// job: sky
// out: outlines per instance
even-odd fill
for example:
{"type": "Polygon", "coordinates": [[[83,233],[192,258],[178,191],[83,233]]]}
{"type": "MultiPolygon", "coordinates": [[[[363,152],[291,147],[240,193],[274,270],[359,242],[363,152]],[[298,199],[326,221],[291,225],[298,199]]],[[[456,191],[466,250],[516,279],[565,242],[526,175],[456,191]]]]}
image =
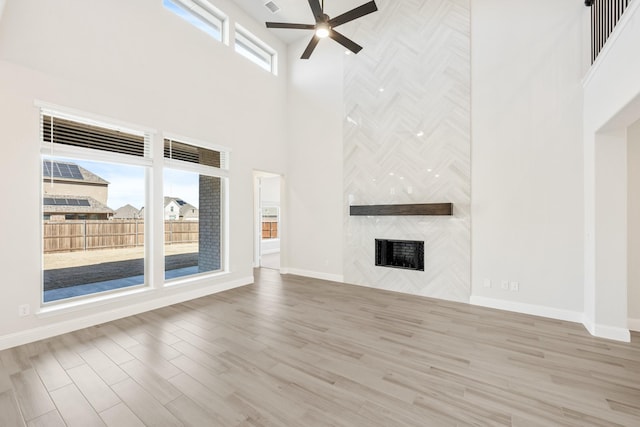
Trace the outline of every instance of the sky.
{"type": "MultiPolygon", "coordinates": [[[[131,205],[138,209],[144,206],[145,180],[144,167],[61,158],[55,158],[59,161],[74,163],[88,170],[109,182],[108,191],[108,207],[115,210],[127,204],[131,205]]],[[[199,181],[198,174],[194,173],[164,169],[164,192],[165,196],[177,197],[198,208],[199,196],[199,181]]]]}

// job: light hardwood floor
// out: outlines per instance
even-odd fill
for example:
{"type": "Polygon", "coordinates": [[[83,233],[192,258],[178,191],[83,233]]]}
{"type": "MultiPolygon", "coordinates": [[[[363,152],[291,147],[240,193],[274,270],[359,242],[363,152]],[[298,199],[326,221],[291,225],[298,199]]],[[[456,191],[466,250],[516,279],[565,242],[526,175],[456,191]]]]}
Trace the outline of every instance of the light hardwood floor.
{"type": "Polygon", "coordinates": [[[0,426],[253,426],[458,426],[471,425],[556,426],[640,426],[640,336],[634,333],[630,345],[591,337],[581,325],[424,298],[292,276],[280,276],[276,270],[257,270],[256,284],[0,352],[0,426]]]}

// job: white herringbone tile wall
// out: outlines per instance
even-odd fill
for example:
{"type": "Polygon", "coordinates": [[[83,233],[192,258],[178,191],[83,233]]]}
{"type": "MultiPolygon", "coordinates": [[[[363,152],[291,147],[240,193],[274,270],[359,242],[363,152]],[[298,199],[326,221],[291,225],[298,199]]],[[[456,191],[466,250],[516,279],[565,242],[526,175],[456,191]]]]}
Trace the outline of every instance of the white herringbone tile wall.
{"type": "Polygon", "coordinates": [[[345,259],[344,274],[346,282],[450,300],[469,302],[470,291],[470,0],[377,0],[379,11],[357,21],[349,34],[365,48],[357,55],[349,55],[345,60],[344,184],[345,200],[345,259]],[[425,240],[425,272],[415,272],[374,266],[374,238],[425,240]],[[455,214],[451,217],[382,217],[351,217],[348,213],[348,204],[430,203],[430,202],[453,202],[455,214]]]}

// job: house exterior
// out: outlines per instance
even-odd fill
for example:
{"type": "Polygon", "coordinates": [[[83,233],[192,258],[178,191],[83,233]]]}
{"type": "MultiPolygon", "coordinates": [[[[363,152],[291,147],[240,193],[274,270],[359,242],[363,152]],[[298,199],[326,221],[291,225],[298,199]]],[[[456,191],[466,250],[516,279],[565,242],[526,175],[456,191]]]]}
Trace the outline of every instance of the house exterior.
{"type": "Polygon", "coordinates": [[[138,209],[133,206],[129,204],[127,204],[115,210],[113,217],[113,219],[143,219],[143,213],[142,209],[138,209]]]}
{"type": "Polygon", "coordinates": [[[194,206],[177,197],[164,197],[164,220],[198,220],[198,209],[194,206]]]}
{"type": "Polygon", "coordinates": [[[57,221],[66,220],[101,220],[110,219],[115,212],[107,206],[109,182],[88,170],[72,162],[66,162],[43,160],[43,219],[57,221]]]}

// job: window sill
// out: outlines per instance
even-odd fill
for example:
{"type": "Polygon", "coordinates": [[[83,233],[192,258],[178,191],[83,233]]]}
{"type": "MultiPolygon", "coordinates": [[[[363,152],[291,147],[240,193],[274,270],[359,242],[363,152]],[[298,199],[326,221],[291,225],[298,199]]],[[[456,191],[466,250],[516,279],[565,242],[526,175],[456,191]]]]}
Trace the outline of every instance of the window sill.
{"type": "Polygon", "coordinates": [[[171,288],[179,286],[186,286],[190,285],[199,284],[204,281],[209,279],[213,279],[226,276],[231,273],[228,271],[222,270],[209,273],[203,273],[195,274],[188,276],[165,280],[164,285],[165,288],[171,288]]]}
{"type": "Polygon", "coordinates": [[[40,318],[44,318],[56,315],[74,312],[104,305],[117,301],[125,299],[131,296],[151,292],[153,289],[147,286],[142,286],[135,289],[131,289],[124,291],[107,294],[96,295],[91,297],[79,298],[72,301],[65,302],[51,303],[41,307],[36,316],[40,318]]]}

